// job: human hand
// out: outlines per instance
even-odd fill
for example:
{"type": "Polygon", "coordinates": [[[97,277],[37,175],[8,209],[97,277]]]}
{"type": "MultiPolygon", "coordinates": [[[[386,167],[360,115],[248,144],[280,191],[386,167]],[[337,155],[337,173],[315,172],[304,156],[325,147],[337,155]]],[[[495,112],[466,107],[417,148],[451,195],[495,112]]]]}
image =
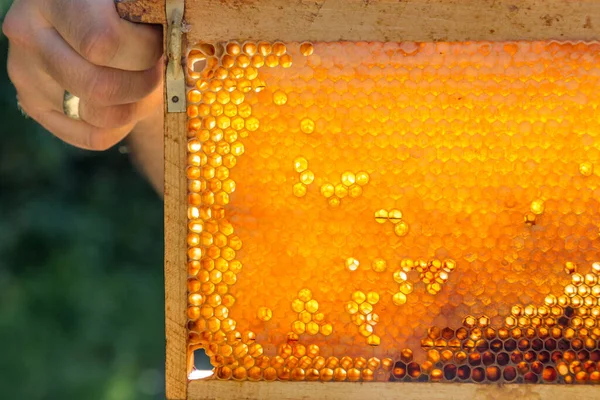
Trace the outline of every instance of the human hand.
{"type": "Polygon", "coordinates": [[[162,57],[162,35],[159,27],[131,23],[119,18],[112,0],[15,0],[4,21],[3,30],[9,41],[8,74],[16,88],[20,105],[27,114],[59,138],[71,144],[85,149],[102,150],[109,148],[127,136],[136,124],[156,114],[157,108],[162,110],[162,79],[164,63],[162,57]],[[79,110],[80,120],[73,119],[63,114],[63,98],[65,90],[80,98],[79,110]]]}

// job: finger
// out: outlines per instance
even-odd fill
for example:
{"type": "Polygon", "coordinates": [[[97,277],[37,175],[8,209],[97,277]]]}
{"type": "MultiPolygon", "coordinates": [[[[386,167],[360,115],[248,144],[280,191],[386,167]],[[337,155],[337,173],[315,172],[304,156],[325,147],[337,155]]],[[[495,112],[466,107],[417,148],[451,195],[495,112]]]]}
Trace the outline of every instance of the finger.
{"type": "Polygon", "coordinates": [[[11,45],[17,43],[23,46],[31,46],[31,41],[32,33],[45,23],[44,19],[40,14],[37,9],[32,3],[27,1],[15,0],[10,7],[4,18],[2,25],[2,31],[9,40],[11,45]]]}
{"type": "Polygon", "coordinates": [[[162,114],[161,102],[162,104],[162,88],[159,87],[151,94],[139,102],[113,106],[101,106],[82,100],[80,102],[80,116],[82,120],[94,126],[102,128],[116,128],[127,125],[133,124],[147,117],[154,110],[160,109],[162,114]]]}
{"type": "Polygon", "coordinates": [[[104,129],[90,125],[84,121],[75,121],[62,114],[62,103],[63,91],[58,84],[31,63],[23,63],[27,58],[31,59],[31,54],[18,45],[11,45],[9,53],[8,71],[9,75],[17,90],[17,97],[22,108],[27,114],[59,138],[73,145],[87,149],[96,150],[103,150],[117,143],[131,131],[133,124],[131,123],[117,129],[104,129]]]}
{"type": "MultiPolygon", "coordinates": [[[[31,82],[23,84],[17,86],[17,95],[19,102],[25,113],[38,122],[57,137],[75,146],[92,150],[105,150],[122,140],[132,129],[135,123],[134,118],[143,118],[148,111],[136,113],[131,116],[129,121],[117,119],[124,113],[119,108],[128,106],[113,106],[117,110],[111,109],[106,112],[91,111],[96,115],[103,114],[104,121],[96,122],[97,127],[85,120],[77,121],[73,120],[62,114],[62,97],[63,93],[55,82],[53,86],[47,82],[36,85],[31,82]],[[105,121],[119,121],[110,124],[105,121]]],[[[135,108],[141,111],[148,108],[156,110],[157,106],[145,105],[151,102],[160,103],[162,99],[156,95],[150,97],[135,105],[135,108]]],[[[92,111],[95,107],[90,107],[92,111]]]]}
{"type": "MultiPolygon", "coordinates": [[[[29,50],[18,44],[10,45],[8,61],[8,74],[20,94],[20,102],[29,110],[34,109],[38,111],[28,112],[33,118],[41,112],[50,110],[63,113],[63,103],[64,89],[46,73],[30,61],[35,59],[34,54],[29,50]]],[[[79,107],[81,119],[91,125],[101,128],[117,128],[135,123],[146,118],[156,110],[162,111],[162,103],[163,89],[160,85],[148,96],[136,103],[112,106],[103,106],[82,100],[79,107]]]]}
{"type": "Polygon", "coordinates": [[[133,128],[133,124],[131,124],[114,129],[105,129],[93,126],[83,121],[76,121],[66,116],[61,112],[48,108],[37,98],[36,93],[26,88],[22,90],[17,90],[17,96],[23,111],[54,135],[60,139],[74,146],[84,149],[102,151],[111,147],[126,137],[133,128]]]}
{"type": "MultiPolygon", "coordinates": [[[[62,107],[62,92],[57,83],[47,74],[38,67],[36,63],[31,61],[36,59],[35,54],[28,49],[18,44],[10,43],[9,50],[7,68],[8,75],[11,81],[21,96],[26,95],[28,108],[34,108],[42,110],[47,110],[51,109],[58,110],[62,107]]],[[[21,99],[21,103],[25,102],[21,99]]]]}
{"type": "Polygon", "coordinates": [[[95,106],[80,100],[80,119],[92,125],[101,128],[117,128],[134,122],[137,109],[137,103],[132,103],[114,106],[95,106]]]}
{"type": "Polygon", "coordinates": [[[116,11],[113,0],[53,0],[51,1],[42,1],[42,13],[48,21],[71,47],[85,59],[93,64],[131,71],[142,71],[153,67],[162,54],[163,42],[162,27],[136,24],[120,19],[116,11]]]}
{"type": "Polygon", "coordinates": [[[124,71],[107,67],[97,66],[84,59],[66,44],[54,29],[43,29],[38,32],[36,39],[40,48],[45,50],[40,53],[41,60],[46,70],[58,83],[62,87],[80,98],[91,101],[100,105],[112,105],[132,103],[136,102],[150,94],[161,82],[162,68],[162,59],[151,69],[144,71],[124,71]]]}
{"type": "MultiPolygon", "coordinates": [[[[114,129],[106,129],[95,127],[83,121],[74,120],[57,111],[48,110],[35,117],[42,126],[62,140],[74,146],[90,150],[104,151],[118,143],[126,137],[132,129],[133,125],[129,125],[114,129]]],[[[29,110],[25,109],[26,113],[29,110]]]]}

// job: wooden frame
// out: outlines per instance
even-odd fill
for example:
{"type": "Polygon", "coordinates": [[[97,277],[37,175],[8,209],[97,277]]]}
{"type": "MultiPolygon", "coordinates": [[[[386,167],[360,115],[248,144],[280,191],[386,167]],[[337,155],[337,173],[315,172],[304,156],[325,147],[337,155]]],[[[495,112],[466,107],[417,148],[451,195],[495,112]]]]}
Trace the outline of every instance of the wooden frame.
{"type": "MultiPolygon", "coordinates": [[[[187,26],[187,43],[233,39],[250,39],[296,41],[309,40],[392,41],[539,40],[543,39],[588,40],[600,38],[600,0],[443,0],[257,0],[186,0],[184,19],[187,26]]],[[[186,313],[187,300],[186,285],[186,199],[187,183],[183,172],[186,164],[186,113],[169,113],[165,111],[165,186],[164,190],[165,236],[166,388],[166,397],[171,400],[228,398],[261,399],[334,399],[397,398],[401,394],[417,399],[481,398],[497,399],[515,396],[523,399],[558,398],[600,398],[600,389],[590,386],[542,385],[497,385],[414,383],[385,383],[243,382],[208,380],[188,381],[186,313]]],[[[161,24],[166,27],[165,0],[117,0],[117,8],[121,16],[135,22],[161,24]]]]}
{"type": "MultiPolygon", "coordinates": [[[[250,39],[296,41],[310,40],[333,41],[343,40],[356,41],[403,41],[525,40],[559,39],[564,40],[590,40],[600,37],[600,2],[596,0],[434,0],[316,0],[312,1],[294,0],[186,0],[185,21],[189,28],[187,34],[189,43],[230,39],[250,39]]],[[[132,20],[141,22],[165,24],[164,0],[117,0],[122,13],[132,20]]]]}
{"type": "Polygon", "coordinates": [[[186,127],[187,123],[186,114],[178,113],[165,114],[165,136],[164,140],[165,152],[164,220],[165,259],[165,320],[166,342],[166,394],[168,399],[186,399],[188,382],[187,351],[187,318],[186,314],[187,300],[187,276],[185,244],[186,240],[187,214],[186,198],[187,192],[187,180],[184,173],[186,163],[186,127]]]}
{"type": "Polygon", "coordinates": [[[381,383],[357,383],[343,382],[339,383],[331,382],[324,383],[318,382],[226,382],[214,380],[192,381],[188,388],[189,398],[196,400],[223,399],[274,399],[281,400],[302,399],[310,400],[314,399],[325,400],[335,399],[354,400],[377,399],[395,399],[406,398],[410,399],[445,400],[455,399],[470,400],[474,399],[499,400],[514,398],[529,400],[549,399],[553,397],[560,399],[600,399],[600,391],[595,387],[590,386],[544,385],[519,384],[501,385],[460,383],[443,384],[439,383],[403,383],[399,382],[381,383]]]}

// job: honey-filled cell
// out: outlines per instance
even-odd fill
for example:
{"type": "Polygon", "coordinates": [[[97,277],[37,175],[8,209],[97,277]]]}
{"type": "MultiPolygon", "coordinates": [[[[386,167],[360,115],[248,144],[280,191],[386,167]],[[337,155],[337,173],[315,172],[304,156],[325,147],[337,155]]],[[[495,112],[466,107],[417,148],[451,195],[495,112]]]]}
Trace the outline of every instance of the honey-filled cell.
{"type": "MultiPolygon", "coordinates": [[[[600,238],[600,174],[600,45],[596,42],[471,42],[459,43],[301,42],[232,41],[214,44],[214,60],[201,72],[188,76],[187,166],[180,172],[188,178],[188,325],[190,349],[204,348],[215,369],[214,379],[346,382],[406,381],[423,382],[600,383],[600,238]]],[[[190,51],[194,55],[207,44],[199,44],[190,51]]]]}

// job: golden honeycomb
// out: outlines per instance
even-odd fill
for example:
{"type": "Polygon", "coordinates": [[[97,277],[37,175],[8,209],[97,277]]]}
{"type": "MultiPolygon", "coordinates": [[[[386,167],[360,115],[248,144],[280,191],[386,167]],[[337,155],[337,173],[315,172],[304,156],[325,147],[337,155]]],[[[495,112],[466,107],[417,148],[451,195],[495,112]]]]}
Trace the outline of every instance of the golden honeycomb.
{"type": "Polygon", "coordinates": [[[600,383],[600,240],[600,176],[594,166],[600,162],[600,44],[595,42],[331,43],[231,42],[198,44],[189,51],[187,72],[188,158],[188,337],[190,361],[198,348],[210,356],[216,379],[316,381],[406,381],[600,383]]]}

